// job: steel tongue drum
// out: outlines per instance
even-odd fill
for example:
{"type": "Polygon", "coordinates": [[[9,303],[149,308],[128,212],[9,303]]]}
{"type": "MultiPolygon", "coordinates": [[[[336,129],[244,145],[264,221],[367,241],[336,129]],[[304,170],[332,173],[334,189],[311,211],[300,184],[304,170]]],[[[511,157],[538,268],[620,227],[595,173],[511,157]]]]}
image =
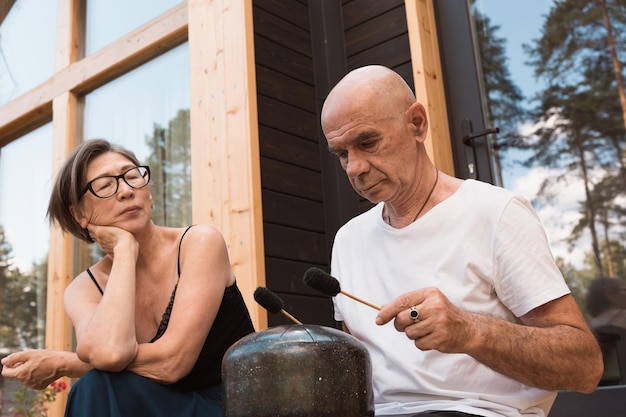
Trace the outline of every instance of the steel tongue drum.
{"type": "Polygon", "coordinates": [[[364,345],[351,335],[333,328],[315,325],[293,325],[275,326],[246,336],[233,345],[224,355],[222,366],[224,416],[232,417],[374,417],[371,359],[364,345]]]}

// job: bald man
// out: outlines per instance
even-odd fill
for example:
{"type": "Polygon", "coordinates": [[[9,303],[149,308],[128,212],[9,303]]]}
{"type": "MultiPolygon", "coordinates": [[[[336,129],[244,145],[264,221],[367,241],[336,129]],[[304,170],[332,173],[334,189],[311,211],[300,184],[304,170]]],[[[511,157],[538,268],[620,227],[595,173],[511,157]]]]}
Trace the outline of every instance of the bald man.
{"type": "Polygon", "coordinates": [[[330,152],[336,155],[355,191],[376,205],[350,221],[337,232],[332,252],[331,274],[339,279],[342,289],[383,307],[379,312],[345,297],[334,298],[335,319],[344,323],[344,328],[365,344],[372,358],[376,416],[546,416],[559,389],[593,392],[603,372],[601,351],[553,259],[543,227],[529,203],[509,191],[479,181],[458,179],[438,171],[427,155],[424,144],[429,125],[426,111],[400,76],[384,66],[368,66],[351,71],[332,89],[322,108],[321,122],[330,152]]]}

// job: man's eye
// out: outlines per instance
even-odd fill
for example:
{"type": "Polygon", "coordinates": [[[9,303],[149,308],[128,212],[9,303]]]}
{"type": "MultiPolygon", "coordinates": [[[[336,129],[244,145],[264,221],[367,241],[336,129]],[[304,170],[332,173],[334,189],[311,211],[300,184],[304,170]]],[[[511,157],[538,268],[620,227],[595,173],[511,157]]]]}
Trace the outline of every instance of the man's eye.
{"type": "Polygon", "coordinates": [[[376,144],[376,142],[372,141],[361,142],[361,147],[364,149],[369,149],[373,148],[376,144]]]}

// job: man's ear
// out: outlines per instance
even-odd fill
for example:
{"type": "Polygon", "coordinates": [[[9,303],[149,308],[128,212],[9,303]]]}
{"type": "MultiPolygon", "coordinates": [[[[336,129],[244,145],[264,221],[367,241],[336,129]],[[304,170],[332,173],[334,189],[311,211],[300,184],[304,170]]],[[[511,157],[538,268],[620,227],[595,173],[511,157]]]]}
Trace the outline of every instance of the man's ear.
{"type": "Polygon", "coordinates": [[[74,218],[74,219],[82,228],[86,228],[88,224],[88,219],[80,208],[76,208],[78,207],[71,205],[73,206],[69,206],[70,212],[74,218]]]}
{"type": "Polygon", "coordinates": [[[428,124],[428,120],[426,110],[422,104],[418,102],[414,102],[409,108],[407,112],[411,122],[414,126],[415,132],[414,132],[418,140],[423,142],[425,140],[429,125],[428,124]]]}

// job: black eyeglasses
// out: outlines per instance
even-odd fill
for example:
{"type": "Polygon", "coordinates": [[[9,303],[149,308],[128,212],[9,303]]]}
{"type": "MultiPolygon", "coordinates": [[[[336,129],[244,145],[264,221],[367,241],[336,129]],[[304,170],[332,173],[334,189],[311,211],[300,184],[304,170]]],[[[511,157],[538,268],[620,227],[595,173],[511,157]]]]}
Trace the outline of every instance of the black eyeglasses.
{"type": "Polygon", "coordinates": [[[126,184],[133,188],[141,188],[147,185],[150,179],[150,170],[148,166],[138,166],[129,169],[120,175],[112,176],[104,176],[96,178],[87,183],[81,193],[81,197],[88,191],[98,198],[109,198],[117,193],[119,186],[119,180],[123,179],[126,184]]]}

